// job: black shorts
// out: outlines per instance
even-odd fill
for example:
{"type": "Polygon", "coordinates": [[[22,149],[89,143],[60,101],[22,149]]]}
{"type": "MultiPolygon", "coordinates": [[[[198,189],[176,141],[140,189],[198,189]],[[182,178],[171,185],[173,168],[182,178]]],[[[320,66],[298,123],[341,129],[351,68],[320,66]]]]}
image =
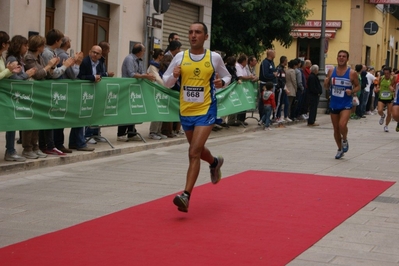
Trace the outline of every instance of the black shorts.
{"type": "Polygon", "coordinates": [[[351,108],[346,108],[342,109],[330,109],[330,114],[340,114],[342,111],[347,110],[351,110],[351,108]]]}
{"type": "Polygon", "coordinates": [[[386,105],[390,103],[392,103],[392,100],[383,100],[379,99],[378,101],[384,103],[382,104],[386,105]]]}

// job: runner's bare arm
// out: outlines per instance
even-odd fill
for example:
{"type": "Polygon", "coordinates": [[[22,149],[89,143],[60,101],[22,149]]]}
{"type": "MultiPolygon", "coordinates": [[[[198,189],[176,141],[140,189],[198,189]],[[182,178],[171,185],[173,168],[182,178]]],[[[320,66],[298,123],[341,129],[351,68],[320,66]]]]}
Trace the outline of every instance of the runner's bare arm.
{"type": "Polygon", "coordinates": [[[357,71],[351,70],[350,73],[350,79],[352,83],[353,87],[353,88],[350,94],[348,95],[352,94],[352,95],[356,93],[360,90],[360,85],[358,75],[356,72],[357,71]]]}
{"type": "Polygon", "coordinates": [[[331,81],[332,69],[329,69],[329,70],[326,77],[324,81],[324,86],[326,90],[329,90],[330,89],[331,81]]]}
{"type": "Polygon", "coordinates": [[[398,74],[396,74],[396,76],[395,74],[391,80],[390,89],[393,93],[395,90],[396,85],[397,81],[397,78],[398,74]]]}

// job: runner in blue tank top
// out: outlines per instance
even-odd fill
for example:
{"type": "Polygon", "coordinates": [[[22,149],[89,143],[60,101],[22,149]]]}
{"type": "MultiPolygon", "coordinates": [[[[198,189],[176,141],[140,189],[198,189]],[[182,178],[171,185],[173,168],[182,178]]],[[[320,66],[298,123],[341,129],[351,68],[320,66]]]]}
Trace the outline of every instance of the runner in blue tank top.
{"type": "Polygon", "coordinates": [[[357,73],[348,67],[347,63],[349,59],[349,53],[344,50],[339,50],[337,58],[337,67],[330,69],[324,82],[325,89],[330,90],[331,99],[330,97],[330,108],[331,110],[330,115],[334,130],[334,138],[339,150],[334,158],[339,159],[349,150],[349,145],[347,139],[348,129],[347,125],[350,116],[352,105],[352,99],[353,95],[360,90],[360,87],[357,73]]]}

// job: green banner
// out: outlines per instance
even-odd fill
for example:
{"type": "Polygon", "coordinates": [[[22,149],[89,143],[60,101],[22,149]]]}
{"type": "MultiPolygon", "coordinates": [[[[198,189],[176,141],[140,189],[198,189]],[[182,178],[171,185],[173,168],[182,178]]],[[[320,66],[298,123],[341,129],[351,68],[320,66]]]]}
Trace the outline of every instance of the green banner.
{"type": "MultiPolygon", "coordinates": [[[[98,84],[86,81],[68,80],[25,81],[13,80],[0,80],[0,111],[2,118],[0,122],[0,131],[30,130],[65,128],[95,125],[105,126],[130,124],[154,121],[179,121],[179,92],[177,92],[146,80],[125,78],[103,78],[98,84]]],[[[255,82],[243,82],[242,84],[234,83],[223,89],[217,91],[216,95],[218,102],[218,116],[224,116],[255,108],[256,94],[257,87],[255,82]]]]}

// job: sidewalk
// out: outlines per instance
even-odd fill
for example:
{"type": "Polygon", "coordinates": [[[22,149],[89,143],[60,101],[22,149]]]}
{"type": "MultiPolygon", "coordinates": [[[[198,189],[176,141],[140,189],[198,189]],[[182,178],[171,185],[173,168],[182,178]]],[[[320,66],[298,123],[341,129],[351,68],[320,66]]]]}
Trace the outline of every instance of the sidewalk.
{"type": "MultiPolygon", "coordinates": [[[[173,138],[158,140],[153,140],[148,137],[149,133],[150,122],[137,124],[136,129],[144,138],[147,142],[139,141],[135,141],[123,142],[117,141],[117,126],[113,127],[107,127],[101,128],[101,135],[107,138],[115,148],[113,148],[106,142],[97,142],[97,144],[87,144],[91,147],[95,148],[94,152],[86,152],[73,150],[73,153],[62,156],[48,155],[48,157],[43,159],[29,159],[24,162],[10,162],[4,160],[5,146],[5,132],[0,132],[0,156],[0,175],[21,171],[37,169],[41,168],[78,162],[115,155],[119,155],[137,152],[145,150],[152,149],[185,143],[187,141],[184,135],[173,138]]],[[[226,128],[215,132],[213,130],[209,139],[233,135],[256,130],[260,128],[257,123],[258,114],[254,114],[255,119],[247,117],[246,121],[249,125],[244,128],[243,126],[226,128]]],[[[68,147],[68,141],[70,129],[64,129],[65,141],[64,147],[68,147]]],[[[22,152],[22,145],[16,143],[15,148],[20,156],[22,152]]],[[[18,139],[18,132],[16,132],[16,138],[18,139]]],[[[246,115],[251,116],[251,112],[246,115]]]]}

